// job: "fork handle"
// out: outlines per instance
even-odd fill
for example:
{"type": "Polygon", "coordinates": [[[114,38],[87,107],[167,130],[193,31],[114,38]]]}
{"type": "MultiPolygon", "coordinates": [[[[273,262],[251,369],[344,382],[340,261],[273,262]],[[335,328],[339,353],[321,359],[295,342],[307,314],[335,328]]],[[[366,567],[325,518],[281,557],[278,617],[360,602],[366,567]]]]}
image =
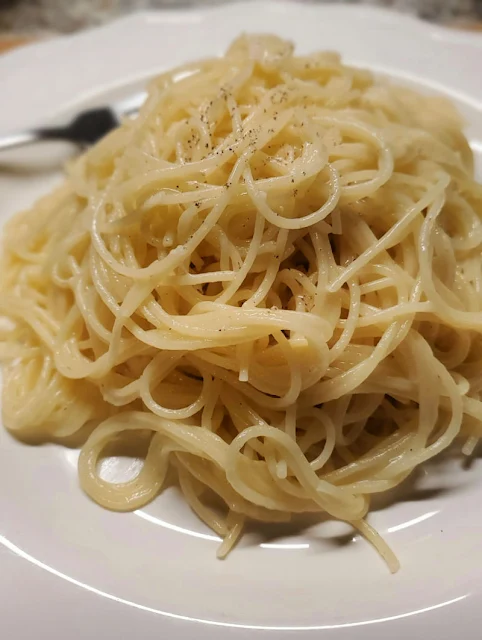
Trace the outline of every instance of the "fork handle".
{"type": "Polygon", "coordinates": [[[66,128],[60,127],[50,127],[48,128],[44,128],[22,131],[4,136],[0,136],[0,152],[3,151],[15,149],[34,143],[42,141],[60,141],[65,140],[73,142],[69,136],[69,132],[66,128]]]}
{"type": "Polygon", "coordinates": [[[38,141],[43,138],[41,132],[33,130],[28,130],[4,136],[0,136],[0,151],[5,151],[21,147],[38,141]]]}

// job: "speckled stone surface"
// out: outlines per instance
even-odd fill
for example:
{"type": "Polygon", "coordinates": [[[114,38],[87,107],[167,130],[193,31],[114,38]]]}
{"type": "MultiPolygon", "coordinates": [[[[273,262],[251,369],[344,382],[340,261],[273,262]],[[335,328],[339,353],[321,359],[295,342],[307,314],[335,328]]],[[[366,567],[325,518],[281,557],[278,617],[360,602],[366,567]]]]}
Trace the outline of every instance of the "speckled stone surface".
{"type": "MultiPolygon", "coordinates": [[[[69,33],[93,25],[99,24],[118,16],[137,10],[150,8],[154,9],[183,7],[195,5],[220,4],[236,0],[0,0],[0,33],[45,33],[58,32],[69,33]]],[[[482,0],[333,0],[339,3],[377,5],[412,13],[426,19],[444,23],[454,21],[475,21],[482,20],[482,0]]],[[[300,2],[324,2],[328,0],[296,0],[300,2]]]]}

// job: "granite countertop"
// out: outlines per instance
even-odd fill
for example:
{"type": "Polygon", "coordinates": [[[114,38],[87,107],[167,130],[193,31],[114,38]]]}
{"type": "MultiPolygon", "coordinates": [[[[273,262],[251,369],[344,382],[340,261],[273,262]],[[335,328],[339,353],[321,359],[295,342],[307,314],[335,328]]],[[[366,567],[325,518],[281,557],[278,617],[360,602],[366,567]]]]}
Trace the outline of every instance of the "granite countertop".
{"type": "MultiPolygon", "coordinates": [[[[25,34],[32,35],[46,33],[70,33],[86,27],[98,24],[131,11],[150,8],[155,9],[166,7],[172,8],[196,5],[219,4],[234,0],[0,0],[0,34],[25,34]]],[[[463,22],[468,23],[482,20],[482,0],[333,0],[339,3],[355,3],[387,7],[414,14],[422,18],[443,23],[463,22]]],[[[324,2],[329,0],[296,0],[301,2],[313,1],[324,2]]]]}

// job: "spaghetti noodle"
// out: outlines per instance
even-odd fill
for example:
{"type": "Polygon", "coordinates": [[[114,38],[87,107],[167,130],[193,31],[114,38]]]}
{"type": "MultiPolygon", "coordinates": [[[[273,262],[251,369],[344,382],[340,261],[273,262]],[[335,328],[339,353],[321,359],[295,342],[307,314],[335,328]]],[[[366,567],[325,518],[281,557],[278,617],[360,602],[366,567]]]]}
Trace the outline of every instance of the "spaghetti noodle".
{"type": "Polygon", "coordinates": [[[225,539],[219,553],[225,555],[241,533],[245,520],[280,521],[303,512],[321,512],[354,525],[377,547],[394,571],[398,565],[393,553],[365,521],[372,494],[387,491],[404,480],[416,466],[446,449],[458,435],[465,438],[464,452],[471,453],[482,431],[482,187],[474,181],[472,156],[454,109],[441,98],[430,98],[374,80],[368,72],[344,66],[335,53],[296,57],[290,44],[271,36],[238,38],[223,58],[202,61],[162,75],[151,83],[147,101],[136,119],[129,120],[72,164],[65,185],[5,225],[0,310],[11,324],[1,335],[1,356],[4,361],[3,420],[12,433],[33,433],[48,438],[66,437],[88,426],[90,434],[81,451],[78,470],[82,487],[98,504],[117,511],[141,508],[161,491],[168,469],[175,469],[183,495],[200,518],[225,539]],[[140,474],[125,483],[109,483],[99,474],[99,461],[107,447],[120,440],[128,445],[147,441],[147,453],[140,474]],[[213,507],[213,495],[225,509],[213,507]]]}

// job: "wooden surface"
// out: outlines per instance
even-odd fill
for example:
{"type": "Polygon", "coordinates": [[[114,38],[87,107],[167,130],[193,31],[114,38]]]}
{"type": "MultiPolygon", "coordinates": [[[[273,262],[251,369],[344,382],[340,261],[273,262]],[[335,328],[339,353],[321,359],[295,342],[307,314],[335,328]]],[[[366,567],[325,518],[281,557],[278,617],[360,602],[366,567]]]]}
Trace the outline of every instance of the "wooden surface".
{"type": "Polygon", "coordinates": [[[7,37],[0,38],[0,54],[19,46],[27,43],[32,40],[25,37],[9,36],[7,37]]]}

